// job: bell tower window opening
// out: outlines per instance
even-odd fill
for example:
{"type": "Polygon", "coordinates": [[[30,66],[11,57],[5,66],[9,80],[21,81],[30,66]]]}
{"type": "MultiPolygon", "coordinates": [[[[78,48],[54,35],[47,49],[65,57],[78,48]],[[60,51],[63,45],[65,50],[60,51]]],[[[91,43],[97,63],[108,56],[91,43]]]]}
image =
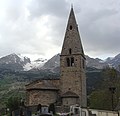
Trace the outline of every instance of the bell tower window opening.
{"type": "Polygon", "coordinates": [[[72,56],[71,61],[71,66],[74,66],[74,58],[72,56]]]}
{"type": "Polygon", "coordinates": [[[72,57],[70,58],[66,58],[66,61],[67,67],[73,67],[74,65],[74,58],[72,57]]]}
{"type": "Polygon", "coordinates": [[[68,58],[66,59],[67,63],[67,67],[70,67],[70,59],[68,58]]]}
{"type": "Polygon", "coordinates": [[[72,49],[70,47],[69,49],[69,54],[73,53],[72,52],[72,49]]]}

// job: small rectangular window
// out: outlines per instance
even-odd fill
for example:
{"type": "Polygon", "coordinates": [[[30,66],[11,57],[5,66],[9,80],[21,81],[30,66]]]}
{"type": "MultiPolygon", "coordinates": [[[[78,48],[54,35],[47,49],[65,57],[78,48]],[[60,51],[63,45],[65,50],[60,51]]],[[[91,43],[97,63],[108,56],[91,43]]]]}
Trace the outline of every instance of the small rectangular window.
{"type": "Polygon", "coordinates": [[[85,62],[82,58],[82,60],[83,70],[85,67],[85,62]]]}

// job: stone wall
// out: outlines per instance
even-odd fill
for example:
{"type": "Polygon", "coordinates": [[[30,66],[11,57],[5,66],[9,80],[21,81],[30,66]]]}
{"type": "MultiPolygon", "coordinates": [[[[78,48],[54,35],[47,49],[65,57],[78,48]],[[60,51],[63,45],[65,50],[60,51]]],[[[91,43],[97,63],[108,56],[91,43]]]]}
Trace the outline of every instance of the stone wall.
{"type": "Polygon", "coordinates": [[[57,98],[57,91],[47,90],[31,90],[28,92],[29,96],[28,94],[28,99],[27,106],[32,106],[40,104],[43,105],[47,105],[47,106],[51,104],[52,103],[56,102],[57,98]]]}
{"type": "Polygon", "coordinates": [[[62,100],[62,104],[65,106],[70,106],[76,104],[78,104],[78,98],[63,98],[62,100]]]}

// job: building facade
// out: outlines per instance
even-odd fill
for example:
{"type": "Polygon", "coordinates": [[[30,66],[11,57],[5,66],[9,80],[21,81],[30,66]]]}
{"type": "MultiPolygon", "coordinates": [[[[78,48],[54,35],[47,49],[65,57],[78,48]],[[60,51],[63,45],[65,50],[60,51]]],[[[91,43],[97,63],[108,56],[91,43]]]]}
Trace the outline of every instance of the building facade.
{"type": "Polygon", "coordinates": [[[87,105],[86,94],[86,85],[85,66],[85,57],[83,49],[79,32],[78,27],[74,13],[73,8],[71,8],[71,9],[66,30],[64,40],[62,49],[60,57],[60,78],[57,80],[39,80],[35,82],[31,83],[27,85],[26,86],[27,100],[26,104],[29,106],[41,104],[42,105],[51,105],[49,104],[54,103],[57,105],[65,106],[69,106],[74,104],[78,104],[83,107],[86,107],[87,105]]]}

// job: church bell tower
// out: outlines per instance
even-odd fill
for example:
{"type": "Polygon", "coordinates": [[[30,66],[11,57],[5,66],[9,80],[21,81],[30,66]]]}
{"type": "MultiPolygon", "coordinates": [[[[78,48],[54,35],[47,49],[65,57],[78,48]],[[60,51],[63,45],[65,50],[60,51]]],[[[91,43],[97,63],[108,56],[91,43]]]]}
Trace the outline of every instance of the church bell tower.
{"type": "Polygon", "coordinates": [[[60,70],[61,76],[60,81],[61,87],[60,89],[61,91],[62,105],[66,106],[75,105],[73,104],[78,104],[83,107],[85,107],[87,106],[86,95],[86,84],[85,67],[85,57],[82,45],[80,36],[79,34],[78,25],[77,25],[73,9],[72,7],[70,13],[67,26],[65,35],[64,40],[60,57],[60,70]]]}

